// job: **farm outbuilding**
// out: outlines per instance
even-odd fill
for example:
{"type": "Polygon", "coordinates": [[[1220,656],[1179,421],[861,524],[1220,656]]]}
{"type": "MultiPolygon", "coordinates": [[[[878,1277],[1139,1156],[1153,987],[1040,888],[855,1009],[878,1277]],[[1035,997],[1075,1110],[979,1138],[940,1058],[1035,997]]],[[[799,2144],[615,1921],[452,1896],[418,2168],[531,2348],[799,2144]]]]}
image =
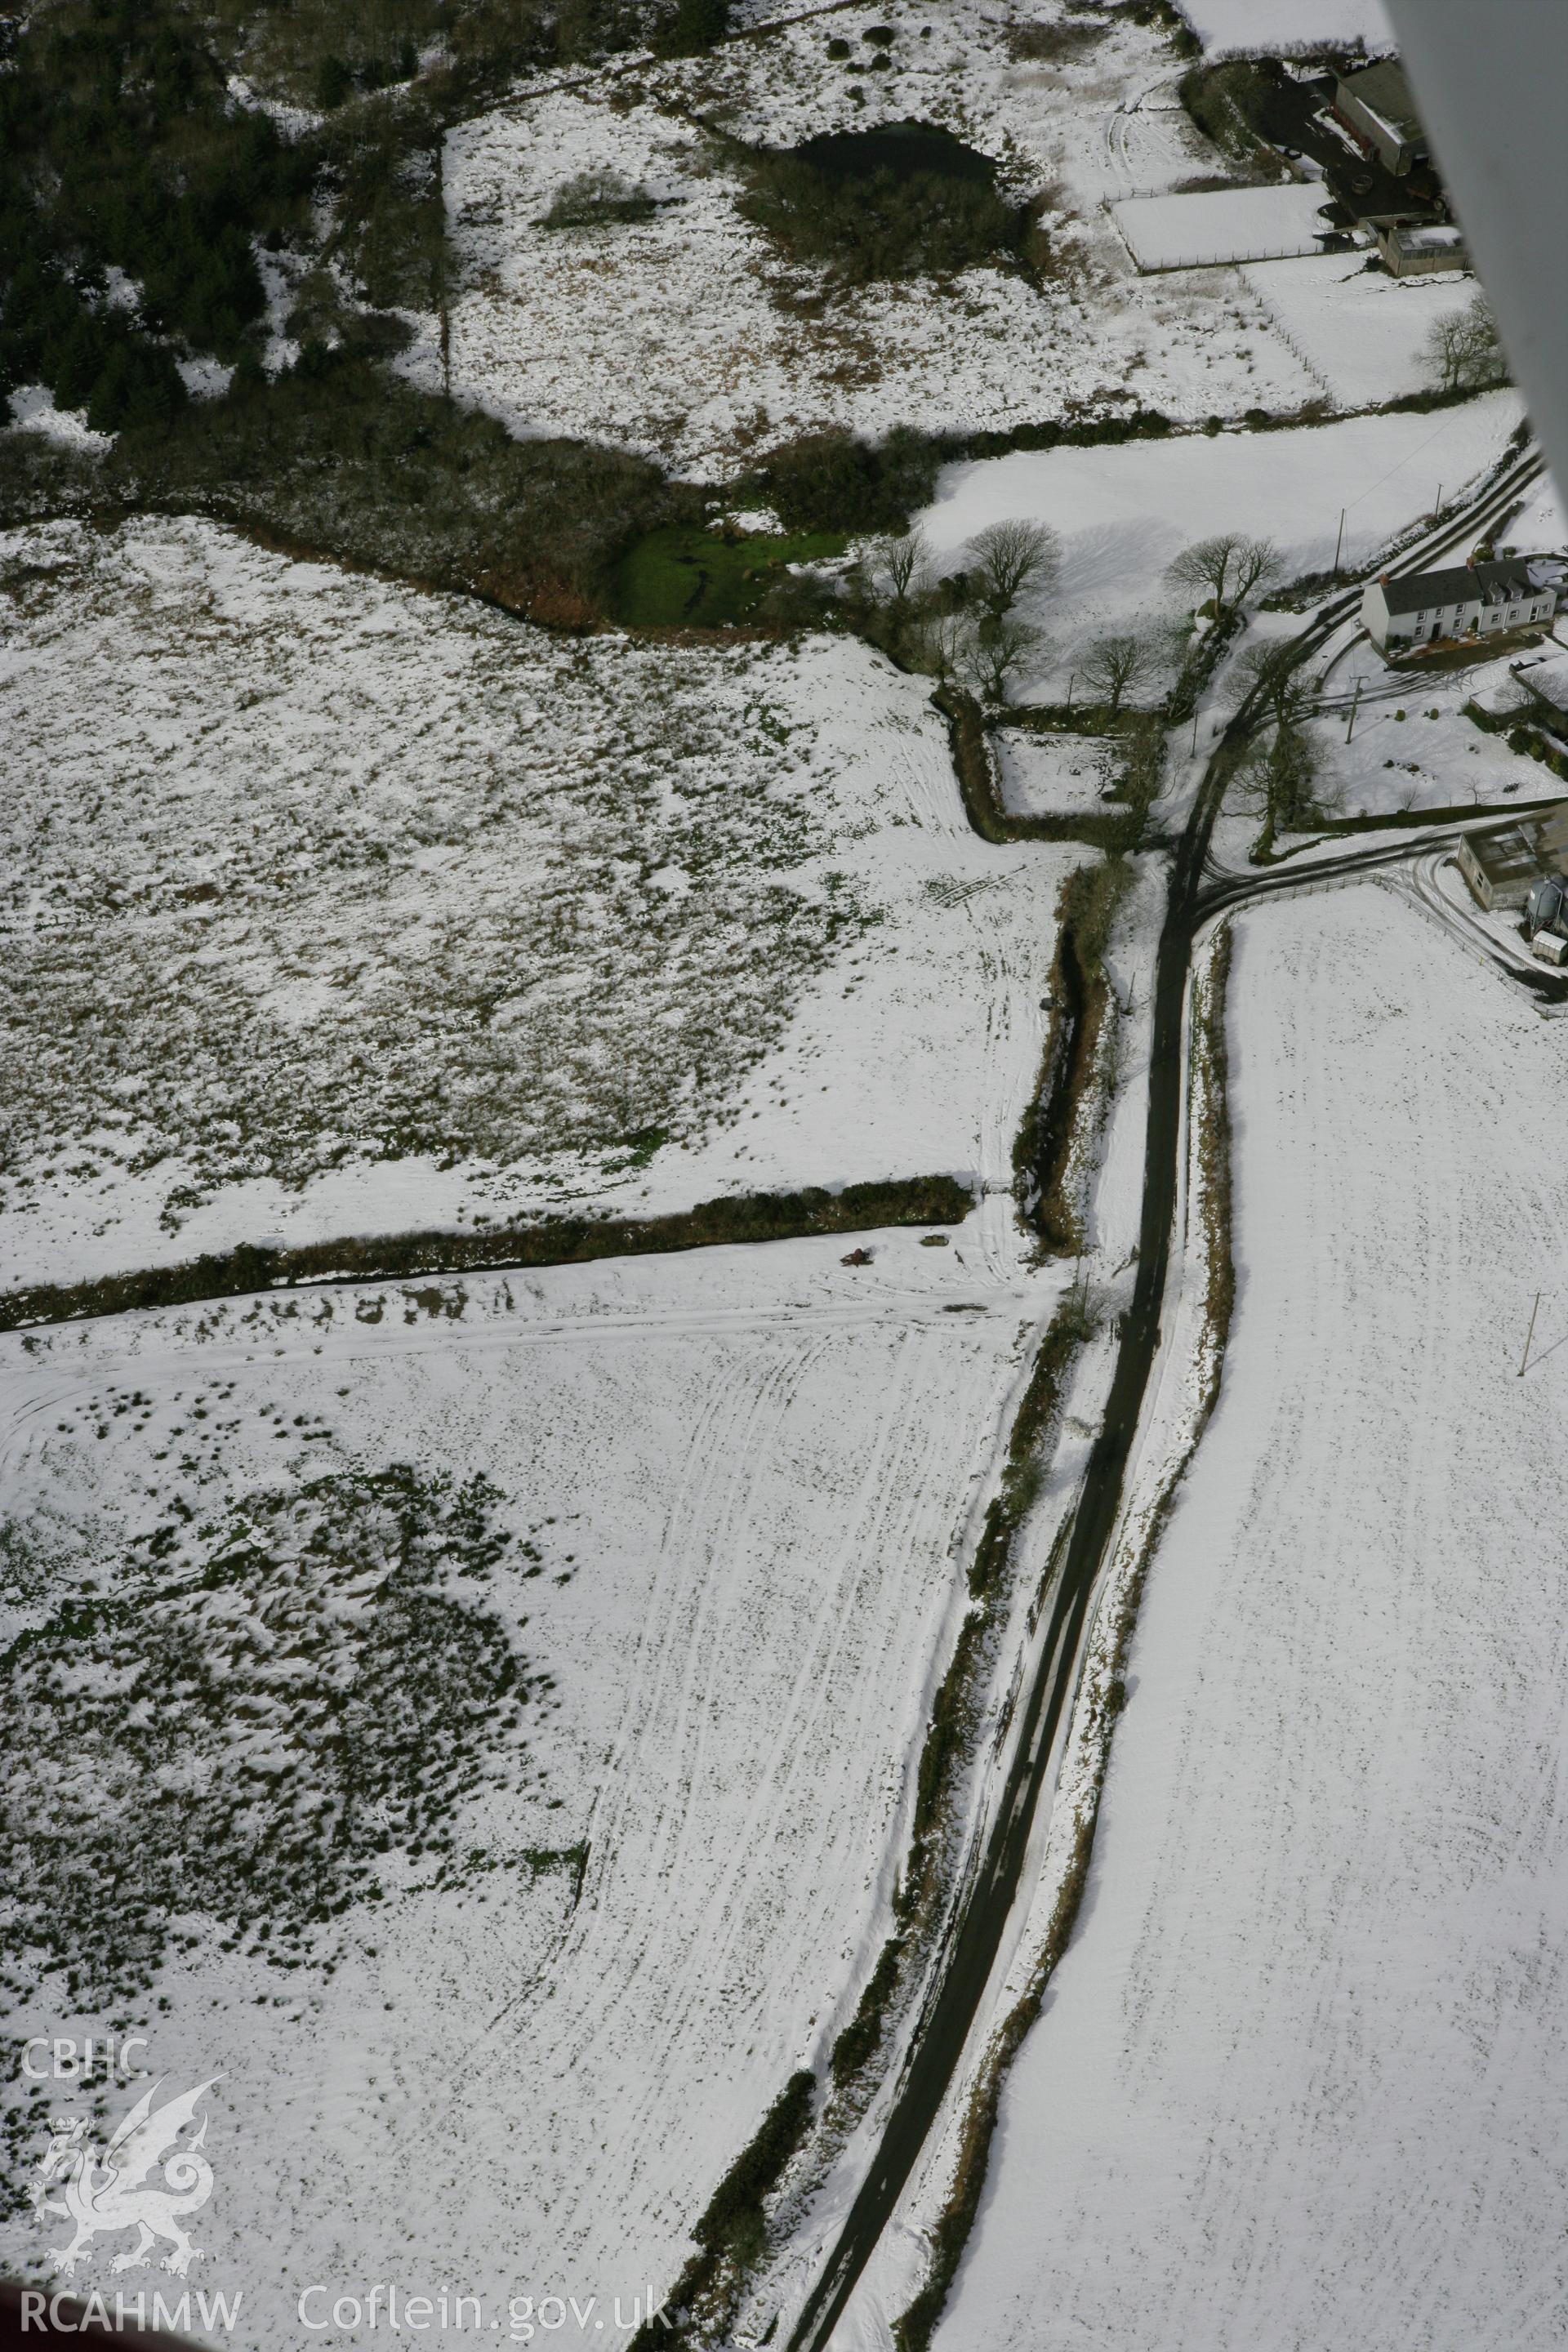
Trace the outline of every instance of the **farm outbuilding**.
{"type": "Polygon", "coordinates": [[[1489,913],[1527,908],[1538,883],[1568,877],[1568,804],[1567,801],[1537,818],[1517,820],[1494,829],[1466,834],[1457,856],[1460,871],[1478,903],[1489,913]]]}
{"type": "Polygon", "coordinates": [[[1389,58],[1342,77],[1337,82],[1333,111],[1364,152],[1394,175],[1402,177],[1428,154],[1427,143],[1404,71],[1397,62],[1389,58]]]}
{"type": "Polygon", "coordinates": [[[1516,662],[1510,665],[1509,682],[1515,689],[1521,690],[1536,717],[1560,735],[1568,735],[1568,656],[1557,652],[1549,656],[1516,662]]]}
{"type": "Polygon", "coordinates": [[[1376,230],[1379,250],[1391,275],[1402,278],[1469,268],[1469,257],[1461,229],[1452,222],[1392,223],[1376,230]]]}

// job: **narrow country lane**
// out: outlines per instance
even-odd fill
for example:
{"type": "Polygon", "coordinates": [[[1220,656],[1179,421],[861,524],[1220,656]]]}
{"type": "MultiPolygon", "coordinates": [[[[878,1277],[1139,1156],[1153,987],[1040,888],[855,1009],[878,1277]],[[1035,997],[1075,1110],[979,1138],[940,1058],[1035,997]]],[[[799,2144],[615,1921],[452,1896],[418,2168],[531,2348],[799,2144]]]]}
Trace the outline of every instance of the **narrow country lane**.
{"type": "MultiPolygon", "coordinates": [[[[1134,1294],[1122,1322],[1114,1373],[1060,1570],[1035,1678],[1016,1720],[1011,1758],[992,1817],[983,1857],[942,1951],[876,2154],[789,2341],[788,2352],[822,2352],[897,2205],[954,2079],[1020,1889],[1026,1854],[1064,1715],[1076,1685],[1094,1589],[1114,1538],[1162,1334],[1184,1118],[1184,1024],[1193,948],[1199,930],[1215,915],[1249,898],[1301,887],[1314,879],[1414,859],[1440,837],[1432,832],[1298,870],[1233,873],[1213,866],[1210,847],[1235,751],[1250,716],[1250,697],[1230,719],[1212,753],[1175,851],[1157,959],[1151,1034],[1145,1164],[1134,1294]]],[[[1496,519],[1542,467],[1531,450],[1401,556],[1393,570],[1417,570],[1455,540],[1496,519]]],[[[1357,608],[1360,583],[1328,599],[1293,644],[1302,658],[1321,647],[1357,608]]],[[[1542,974],[1549,994],[1568,994],[1568,977],[1542,974]]]]}

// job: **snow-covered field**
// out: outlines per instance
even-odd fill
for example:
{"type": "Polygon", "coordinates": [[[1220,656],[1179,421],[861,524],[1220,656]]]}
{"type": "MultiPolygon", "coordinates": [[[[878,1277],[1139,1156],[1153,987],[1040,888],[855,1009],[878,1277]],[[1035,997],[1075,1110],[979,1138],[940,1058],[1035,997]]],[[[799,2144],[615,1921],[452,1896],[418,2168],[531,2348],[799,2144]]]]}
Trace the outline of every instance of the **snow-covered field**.
{"type": "Polygon", "coordinates": [[[1266,536],[1277,542],[1288,576],[1328,569],[1333,559],[1341,506],[1346,509],[1343,563],[1356,569],[1443,492],[1447,500],[1500,457],[1521,414],[1514,394],[1502,391],[1439,413],[1350,418],[1327,425],[1034,453],[953,465],[939,478],[936,499],[919,521],[941,569],[961,563],[963,549],[981,530],[996,521],[1023,517],[1048,523],[1061,537],[1064,561],[1054,592],[1030,608],[1049,639],[1047,663],[1017,692],[1063,694],[1073,668],[1095,636],[1114,630],[1156,630],[1181,618],[1193,600],[1166,583],[1165,567],[1185,544],[1223,530],[1266,536]]]}
{"type": "Polygon", "coordinates": [[[1019,729],[1000,730],[994,739],[1004,804],[1013,814],[1025,815],[1092,813],[1103,810],[1104,794],[1113,774],[1111,750],[1105,738],[1030,733],[1019,729]]]}
{"type": "MultiPolygon", "coordinates": [[[[5,2032],[55,2038],[134,2025],[151,2074],[208,2085],[214,2188],[193,2286],[244,2292],[238,2342],[354,2344],[370,2287],[481,2298],[452,2331],[527,2341],[541,2298],[618,2342],[678,2276],[691,2228],[793,2071],[820,2074],[884,1945],[938,1678],[970,1605],[966,1572],[1034,1342],[1076,1273],[1092,1327],[1054,1430],[972,1721],[974,1763],[954,1822],[984,1820],[1047,1559],[1075,1508],[1135,1274],[1164,849],[1132,859],[1107,959],[1111,1000],[1072,1158],[1085,1251],[1076,1268],[1028,1265],[1012,1194],[1014,1144],[1049,1023],[1058,891],[1089,852],[1071,844],[993,846],[966,824],[931,680],[901,673],[865,643],[552,635],[473,603],[261,549],[195,519],[55,522],[0,534],[0,1287],[172,1262],[242,1242],[485,1224],[557,1211],[657,1214],[719,1194],[949,1171],[973,1187],[960,1227],[328,1288],[0,1335],[0,1717],[14,1743],[0,1825],[5,2032]],[[359,2315],[318,2326],[297,2302],[314,2284],[359,2315]]],[[[1373,887],[1278,901],[1241,918],[1231,992],[1240,1297],[1221,1403],[1159,1553],[1117,1738],[1092,1884],[1065,1965],[1009,2084],[994,2170],[942,2332],[951,2352],[1464,2352],[1547,2346],[1567,2329],[1568,2032],[1560,2021],[1567,1628],[1553,1530],[1567,1375],[1565,1030],[1373,887]],[[1530,1297],[1544,1290],[1528,1379],[1514,1376],[1530,1297]]],[[[1141,278],[1102,205],[1150,268],[1309,236],[1321,189],[1169,192],[1214,168],[1158,28],[1078,0],[922,0],[831,8],[741,0],[754,37],[521,84],[448,136],[449,340],[426,320],[399,364],[524,433],[592,436],[718,485],[792,435],[839,425],[961,432],[1141,405],[1214,431],[949,467],[921,530],[939,572],[989,524],[1037,517],[1061,536],[1051,592],[1022,604],[1044,633],[1018,697],[1060,699],[1111,631],[1152,648],[1130,700],[1152,703],[1186,644],[1194,591],[1167,579],[1171,559],[1221,530],[1267,536],[1288,575],[1359,566],[1508,446],[1521,408],[1510,391],[1435,415],[1223,433],[1219,420],[1384,397],[1421,379],[1420,344],[1469,281],[1397,288],[1349,257],[1141,278]],[[739,210],[739,144],[880,124],[942,125],[1039,216],[1032,263],[837,290],[739,210]],[[612,169],[654,202],[650,217],[585,229],[542,217],[568,180],[612,169]]],[[[1373,680],[1349,748],[1321,716],[1327,795],[1347,814],[1545,790],[1546,777],[1460,715],[1482,673],[1402,688],[1403,719],[1358,650],[1330,681],[1373,680]]],[[[736,2340],[778,2341],[763,2306],[795,2294],[879,2127],[889,2085],[834,2121],[736,2340]]],[[[1006,806],[1099,814],[1115,753],[1100,740],[999,727],[994,738],[1006,806]]],[[[880,2343],[946,2189],[955,2096],[860,2295],[846,2340],[880,2343]]],[[[1381,36],[1377,0],[1190,0],[1206,45],[1381,36]]],[[[1221,726],[1244,648],[1300,618],[1256,617],[1166,773],[1177,817],[1221,726]]],[[[0,2137],[24,2190],[66,2094],[7,2084],[0,2137]]],[[[0,2267],[39,2266],[62,2237],[0,2196],[0,2267]]],[[[1161,1378],[1194,1412],[1194,1299],[1167,1323],[1161,1378]]],[[[1038,1942],[1022,1902],[992,1989],[1016,1986],[1038,1942]]],[[[1544,493],[1506,527],[1521,545],[1562,542],[1544,493]]],[[[77,2284],[110,2288],[123,2239],[101,2242],[77,2284]]],[[[70,434],[26,388],[17,415],[35,432],[70,434]]],[[[1076,1798],[1034,1837],[1053,1870],[1076,1798]]]]}
{"type": "Polygon", "coordinates": [[[1182,179],[1216,169],[1216,158],[1210,143],[1198,131],[1177,94],[1179,73],[1174,68],[1148,85],[1134,87],[1104,119],[1102,146],[1100,152],[1083,152],[1072,161],[1070,184],[1082,200],[1112,199],[1129,191],[1168,187],[1182,179]]]}
{"type": "MultiPolygon", "coordinates": [[[[1008,1202],[991,1202],[939,1249],[907,1233],[872,1236],[873,1264],[846,1271],[833,1244],[795,1244],[511,1277],[361,1288],[113,1320],[0,1342],[5,1634],[55,1619],[54,1638],[7,1655],[7,1726],[24,1734],[47,1836],[12,1818],[3,1882],[13,1965],[28,1944],[15,1911],[52,1925],[79,1995],[49,1972],[7,2017],[8,2035],[100,2033],[110,2013],[142,2023],[145,2067],[180,2087],[218,2075],[206,2149],[216,2179],[192,2284],[246,2295],[239,2340],[274,2347],[301,2340],[294,2298],[315,2280],[359,2294],[373,2282],[495,2296],[631,2296],[670,2286],[694,2219],[794,2067],[817,2060],[850,2010],[886,1927],[922,1717],[966,1597],[963,1541],[1005,1430],[1021,1342],[1053,1284],[1019,1272],[1008,1202]],[[353,1770],[321,1728],[353,1720],[353,1770]],[[196,1887],[179,1874],[192,1846],[208,1851],[196,1887]],[[519,1679],[503,1700],[495,1665],[510,1655],[519,1679]]],[[[70,2092],[57,2083],[13,2151],[24,2180],[70,2092]]],[[[28,2216],[0,2239],[8,2270],[59,2238],[28,2216]]],[[[110,2287],[109,2237],[75,2284],[110,2287]]]]}
{"type": "Polygon", "coordinates": [[[1250,266],[1241,274],[1337,404],[1350,408],[1428,389],[1434,377],[1423,351],[1438,320],[1468,308],[1476,299],[1477,282],[1468,271],[1396,280],[1381,270],[1370,270],[1361,252],[1343,252],[1250,266]]]}
{"type": "Polygon", "coordinates": [[[1563,1770],[1568,1595],[1549,1528],[1563,1510],[1562,1382],[1568,1378],[1568,1188],[1560,1115],[1568,1040],[1382,889],[1365,886],[1272,904],[1242,917],[1230,997],[1241,1288],[1219,1405],[1152,1571],[1078,1933],[1005,2094],[994,2169],[939,2346],[1045,2348],[1089,2342],[1207,2352],[1353,2343],[1366,2352],[1558,2346],[1568,2313],[1568,2269],[1559,2221],[1567,2188],[1568,2054],[1560,1974],[1568,1909],[1563,1770]],[[1530,1371],[1517,1376],[1535,1292],[1542,1292],[1530,1371]]]}
{"type": "Polygon", "coordinates": [[[1523,496],[1520,505],[1497,534],[1500,545],[1510,545],[1521,551],[1568,551],[1568,513],[1551,475],[1543,473],[1523,496]]]}
{"type": "MultiPolygon", "coordinates": [[[[1215,168],[1215,157],[1173,101],[1178,66],[1167,44],[1124,16],[1108,23],[1044,6],[955,5],[941,12],[897,0],[888,6],[812,16],[692,62],[639,66],[636,77],[530,92],[448,135],[444,186],[463,280],[449,307],[451,387],[523,430],[595,436],[656,453],[680,471],[708,479],[731,471],[753,449],[830,423],[874,435],[901,424],[935,431],[1001,427],[1079,404],[1138,401],[1187,418],[1303,403],[1321,392],[1242,283],[1142,285],[1099,201],[1215,168]],[[1012,201],[1045,196],[1054,261],[1041,281],[996,267],[831,292],[816,269],[789,263],[736,209],[742,184],[735,153],[712,134],[777,149],[815,134],[914,119],[945,128],[995,159],[1012,201]],[[643,223],[565,230],[541,226],[557,187],[590,169],[613,169],[659,204],[643,223]],[[867,71],[870,27],[891,29],[888,71],[867,71]],[[1068,43],[1043,57],[1030,52],[1030,35],[1066,28],[1068,43]],[[850,42],[847,64],[827,57],[830,37],[850,42]]],[[[434,383],[442,364],[434,321],[403,363],[434,383]]]]}
{"type": "Polygon", "coordinates": [[[1264,257],[1317,255],[1323,191],[1318,184],[1289,184],[1122,199],[1110,209],[1140,268],[1152,271],[1251,260],[1264,257]]]}
{"type": "MultiPolygon", "coordinates": [[[[1001,429],[1078,408],[1138,402],[1189,422],[1323,399],[1354,406],[1424,383],[1417,347],[1455,291],[1355,279],[1361,257],[1314,254],[1318,184],[1184,195],[1164,193],[1226,166],[1179,104],[1180,60],[1151,27],[1036,2],[958,0],[941,13],[895,0],[791,21],[696,61],[639,62],[636,73],[531,89],[448,135],[444,171],[451,236],[461,264],[444,360],[437,321],[426,320],[402,363],[422,382],[444,382],[521,431],[593,436],[647,451],[698,479],[723,479],[760,449],[827,425],[877,436],[900,424],[941,433],[1001,429]],[[835,291],[816,267],[793,263],[740,214],[743,145],[783,150],[809,136],[912,120],[940,125],[994,159],[1009,199],[1040,203],[1051,258],[1040,275],[994,266],[835,291]],[[554,193],[575,173],[610,170],[658,203],[650,219],[574,230],[542,226],[554,193]],[[1175,263],[1286,250],[1308,257],[1287,264],[1176,271],[1175,263]],[[1101,203],[1110,202],[1143,265],[1166,274],[1144,279],[1101,203]],[[884,49],[865,45],[877,27],[893,34],[884,49]],[[848,41],[849,59],[829,58],[829,40],[848,41]]],[[[1249,0],[1247,37],[1263,46],[1335,29],[1302,5],[1295,29],[1269,30],[1249,0]]],[[[1371,17],[1371,0],[1340,0],[1351,16],[1371,17]]]]}
{"type": "Polygon", "coordinates": [[[1275,52],[1300,44],[1362,40],[1370,54],[1390,53],[1396,47],[1393,26],[1380,0],[1182,0],[1183,13],[1209,52],[1231,49],[1275,52]]]}
{"type": "Polygon", "coordinates": [[[657,1211],[726,1192],[949,1169],[1000,1181],[1041,1047],[1055,896],[1073,850],[990,848],[968,830],[927,688],[851,640],[695,650],[553,638],[473,604],[273,555],[203,522],[143,520],[105,536],[62,524],[8,538],[13,617],[0,672],[7,753],[5,1268],[11,1281],[170,1260],[240,1239],[397,1229],[606,1195],[657,1211]]]}

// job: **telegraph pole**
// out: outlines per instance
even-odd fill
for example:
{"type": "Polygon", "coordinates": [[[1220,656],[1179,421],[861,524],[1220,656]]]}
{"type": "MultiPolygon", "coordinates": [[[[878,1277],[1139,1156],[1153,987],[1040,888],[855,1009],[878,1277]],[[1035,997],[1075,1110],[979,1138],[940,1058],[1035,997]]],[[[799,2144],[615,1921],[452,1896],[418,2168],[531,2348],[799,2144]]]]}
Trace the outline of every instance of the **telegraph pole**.
{"type": "Polygon", "coordinates": [[[1359,675],[1356,680],[1347,727],[1346,744],[1350,743],[1353,731],[1353,726],[1359,705],[1359,699],[1363,681],[1359,675]]]}
{"type": "Polygon", "coordinates": [[[1528,1329],[1524,1349],[1517,1377],[1523,1378],[1527,1370],[1531,1346],[1542,1294],[1537,1291],[1528,1329]]]}
{"type": "Polygon", "coordinates": [[[1346,516],[1346,509],[1342,507],[1340,511],[1339,525],[1332,570],[1332,576],[1338,578],[1340,572],[1343,533],[1346,516]]]}

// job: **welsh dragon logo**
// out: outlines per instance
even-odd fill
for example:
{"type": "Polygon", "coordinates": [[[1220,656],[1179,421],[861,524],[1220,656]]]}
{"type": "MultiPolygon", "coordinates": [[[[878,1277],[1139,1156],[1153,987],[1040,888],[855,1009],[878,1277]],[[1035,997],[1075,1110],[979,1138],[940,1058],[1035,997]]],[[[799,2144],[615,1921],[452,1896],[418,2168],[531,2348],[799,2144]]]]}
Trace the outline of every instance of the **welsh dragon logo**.
{"type": "Polygon", "coordinates": [[[135,2228],[137,2243],[114,2258],[114,2271],[144,2266],[156,2242],[170,2245],[161,2267],[181,2276],[203,2251],[192,2244],[180,2220],[205,2206],[213,2189],[213,2172],[202,2151],[208,2122],[205,2111],[195,2136],[182,2148],[179,2136],[195,2118],[199,2102],[221,2077],[216,2077],[153,2108],[161,2083],[154,2082],[125,2116],[105,2146],[88,2140],[89,2118],[64,2116],[54,2120],[50,2143],[39,2159],[32,2197],[37,2213],[70,2221],[76,2232],[70,2243],[50,2254],[68,2276],[97,2237],[135,2228]],[[63,2200],[52,2200],[47,2191],[63,2183],[63,2200]]]}

